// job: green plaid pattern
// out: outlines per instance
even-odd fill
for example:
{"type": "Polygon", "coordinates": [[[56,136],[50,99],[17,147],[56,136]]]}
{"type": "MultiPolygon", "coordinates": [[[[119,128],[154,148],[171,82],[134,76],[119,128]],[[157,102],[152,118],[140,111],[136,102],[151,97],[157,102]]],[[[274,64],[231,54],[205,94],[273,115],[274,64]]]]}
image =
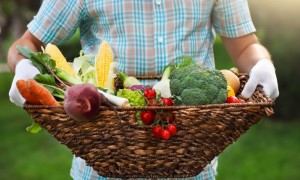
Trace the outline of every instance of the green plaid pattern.
{"type": "Polygon", "coordinates": [[[215,32],[223,36],[230,37],[238,37],[255,31],[250,15],[247,0],[144,0],[140,1],[136,0],[111,0],[103,1],[87,0],[83,1],[63,0],[44,0],[40,10],[33,20],[29,23],[28,28],[35,36],[45,43],[51,42],[55,44],[59,44],[71,37],[78,28],[80,28],[81,42],[85,54],[96,54],[102,39],[108,41],[114,50],[115,57],[118,62],[118,68],[130,75],[138,75],[161,74],[164,67],[171,61],[175,61],[181,56],[190,56],[203,65],[210,68],[214,68],[213,46],[215,37],[215,32]]]}

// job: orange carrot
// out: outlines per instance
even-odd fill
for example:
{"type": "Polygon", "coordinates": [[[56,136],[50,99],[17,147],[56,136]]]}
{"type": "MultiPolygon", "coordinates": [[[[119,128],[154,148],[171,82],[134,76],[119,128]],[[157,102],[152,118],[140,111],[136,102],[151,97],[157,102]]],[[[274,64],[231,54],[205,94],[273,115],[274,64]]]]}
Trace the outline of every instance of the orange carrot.
{"type": "Polygon", "coordinates": [[[59,104],[49,90],[43,86],[33,79],[30,79],[26,81],[26,86],[31,94],[32,95],[38,99],[41,104],[46,105],[52,105],[54,106],[59,105],[59,104]]]}
{"type": "Polygon", "coordinates": [[[31,95],[33,94],[31,94],[26,86],[26,81],[24,80],[18,80],[16,83],[17,88],[19,91],[19,92],[23,98],[25,98],[28,103],[33,104],[41,104],[39,100],[37,99],[35,99],[37,98],[31,95]]]}

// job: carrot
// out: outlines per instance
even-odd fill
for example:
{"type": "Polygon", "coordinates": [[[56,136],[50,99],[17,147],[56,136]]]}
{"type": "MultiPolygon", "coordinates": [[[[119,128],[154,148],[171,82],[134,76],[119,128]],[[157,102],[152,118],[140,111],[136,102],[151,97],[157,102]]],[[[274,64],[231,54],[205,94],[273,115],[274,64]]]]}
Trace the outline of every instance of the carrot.
{"type": "Polygon", "coordinates": [[[41,104],[39,100],[37,99],[35,99],[37,98],[31,95],[33,94],[31,94],[26,86],[26,81],[24,80],[18,80],[16,83],[17,88],[19,91],[19,92],[23,98],[25,98],[28,103],[33,104],[41,104]]]}
{"type": "Polygon", "coordinates": [[[38,99],[41,104],[46,105],[51,105],[55,106],[59,105],[59,104],[49,90],[43,86],[33,79],[30,79],[26,81],[26,86],[31,94],[33,96],[37,99],[38,99]]]}

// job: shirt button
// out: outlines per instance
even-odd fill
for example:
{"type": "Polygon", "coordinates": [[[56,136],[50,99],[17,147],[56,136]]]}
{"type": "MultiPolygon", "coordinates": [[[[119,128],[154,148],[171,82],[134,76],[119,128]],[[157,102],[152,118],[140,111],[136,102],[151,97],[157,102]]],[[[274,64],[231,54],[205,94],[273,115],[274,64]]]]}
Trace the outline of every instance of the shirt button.
{"type": "Polygon", "coordinates": [[[157,0],[156,3],[158,5],[162,4],[161,3],[161,0],[157,0]]]}
{"type": "Polygon", "coordinates": [[[161,43],[163,42],[163,37],[158,37],[158,42],[161,43]]]}

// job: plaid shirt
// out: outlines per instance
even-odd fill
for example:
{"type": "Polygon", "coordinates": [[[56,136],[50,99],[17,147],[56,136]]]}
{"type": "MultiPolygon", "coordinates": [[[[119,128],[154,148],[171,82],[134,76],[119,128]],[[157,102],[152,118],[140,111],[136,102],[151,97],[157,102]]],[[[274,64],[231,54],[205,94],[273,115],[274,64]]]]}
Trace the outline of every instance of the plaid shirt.
{"type": "MultiPolygon", "coordinates": [[[[182,56],[190,56],[204,66],[214,69],[214,63],[213,46],[215,38],[215,32],[220,35],[226,37],[239,37],[254,32],[255,29],[250,16],[247,0],[101,0],[44,0],[40,10],[28,26],[29,31],[39,39],[46,44],[50,42],[56,44],[62,43],[73,35],[79,27],[80,31],[81,43],[84,54],[96,54],[100,43],[105,39],[111,46],[114,52],[115,59],[118,63],[118,69],[125,72],[130,75],[140,75],[161,74],[163,69],[169,62],[177,59],[182,56]]],[[[76,179],[89,179],[93,176],[96,180],[102,178],[95,175],[91,168],[87,167],[83,161],[74,161],[72,169],[72,176],[76,179]]],[[[210,165],[205,170],[202,175],[197,176],[198,179],[204,178],[213,179],[215,174],[210,165]]]]}
{"type": "Polygon", "coordinates": [[[85,54],[96,54],[100,43],[104,39],[110,44],[113,49],[115,57],[118,62],[118,68],[130,75],[161,74],[164,67],[171,61],[175,60],[181,56],[191,56],[195,60],[199,61],[203,66],[214,68],[213,46],[215,37],[214,30],[219,34],[226,37],[238,37],[255,31],[250,15],[247,2],[246,0],[142,0],[107,0],[103,1],[89,0],[44,0],[40,10],[33,20],[28,26],[29,30],[38,38],[45,43],[51,42],[56,44],[60,44],[72,36],[79,27],[80,29],[82,47],[85,54]]]}

